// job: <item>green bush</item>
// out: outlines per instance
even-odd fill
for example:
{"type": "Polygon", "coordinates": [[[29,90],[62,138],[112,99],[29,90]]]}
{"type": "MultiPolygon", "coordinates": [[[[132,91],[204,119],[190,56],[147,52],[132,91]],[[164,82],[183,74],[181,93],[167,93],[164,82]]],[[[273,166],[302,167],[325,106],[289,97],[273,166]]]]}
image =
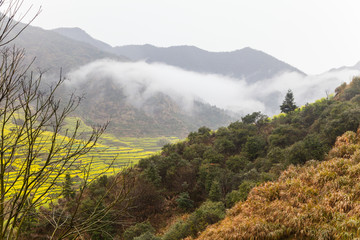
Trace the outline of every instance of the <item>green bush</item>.
{"type": "Polygon", "coordinates": [[[234,190],[228,194],[226,195],[225,202],[227,208],[230,208],[235,205],[235,203],[246,200],[248,195],[252,188],[256,186],[256,183],[251,181],[246,181],[242,182],[238,189],[239,190],[234,190]]]}
{"type": "Polygon", "coordinates": [[[256,159],[258,157],[265,153],[266,143],[265,139],[260,136],[250,136],[252,137],[248,137],[245,145],[243,149],[244,152],[247,157],[252,161],[256,159]]]}
{"type": "Polygon", "coordinates": [[[188,192],[184,192],[180,194],[176,200],[176,202],[179,208],[183,210],[187,211],[193,208],[194,204],[195,203],[191,200],[189,195],[188,192]]]}
{"type": "Polygon", "coordinates": [[[219,181],[215,180],[212,183],[209,193],[209,199],[212,201],[220,201],[222,196],[221,189],[219,181]]]}
{"type": "Polygon", "coordinates": [[[297,141],[302,139],[304,135],[303,131],[297,127],[290,125],[281,125],[274,129],[273,131],[269,137],[268,138],[269,141],[271,146],[276,146],[284,148],[284,147],[289,146],[296,142],[297,141]]]}
{"type": "Polygon", "coordinates": [[[248,159],[244,156],[240,155],[233,155],[228,158],[226,162],[226,167],[230,170],[235,173],[237,173],[244,170],[249,163],[248,159]]]}
{"type": "Polygon", "coordinates": [[[287,156],[289,164],[293,164],[295,165],[300,164],[304,164],[306,160],[306,150],[303,141],[299,141],[294,144],[289,148],[288,157],[287,156]]]}
{"type": "MultiPolygon", "coordinates": [[[[136,224],[136,225],[130,227],[124,232],[123,236],[124,240],[133,240],[137,237],[139,237],[144,234],[147,233],[154,233],[155,231],[155,230],[151,225],[150,223],[146,221],[146,222],[136,224]]],[[[142,238],[145,239],[147,238],[142,238]]],[[[139,240],[138,238],[137,240],[139,240]]]]}
{"type": "Polygon", "coordinates": [[[194,211],[186,221],[178,221],[172,225],[170,229],[163,235],[162,240],[177,240],[182,239],[188,236],[197,237],[198,233],[204,230],[208,225],[213,224],[219,221],[225,217],[225,208],[222,202],[215,202],[207,201],[202,204],[198,209],[194,211]]]}
{"type": "Polygon", "coordinates": [[[184,222],[180,220],[173,224],[167,232],[163,235],[162,240],[177,240],[182,239],[189,235],[188,233],[187,224],[184,222]]]}
{"type": "Polygon", "coordinates": [[[190,234],[193,238],[197,236],[199,232],[203,231],[208,225],[213,224],[219,221],[225,217],[225,208],[223,203],[221,202],[216,202],[206,201],[208,202],[204,202],[193,214],[192,213],[186,223],[188,226],[189,232],[188,237],[190,234]]]}
{"type": "Polygon", "coordinates": [[[153,234],[149,232],[147,232],[139,236],[134,238],[133,240],[161,240],[161,238],[157,237],[153,234]]]}
{"type": "Polygon", "coordinates": [[[236,148],[233,142],[230,140],[223,137],[219,138],[218,137],[215,141],[214,146],[217,151],[224,154],[233,154],[235,152],[236,148]]]}

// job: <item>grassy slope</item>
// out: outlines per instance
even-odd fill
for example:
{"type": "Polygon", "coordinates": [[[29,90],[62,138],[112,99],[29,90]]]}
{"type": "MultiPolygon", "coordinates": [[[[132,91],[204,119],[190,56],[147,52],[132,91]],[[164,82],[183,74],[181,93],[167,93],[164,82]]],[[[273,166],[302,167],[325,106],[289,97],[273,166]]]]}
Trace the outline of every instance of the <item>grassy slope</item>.
{"type": "Polygon", "coordinates": [[[238,203],[235,207],[231,209],[226,218],[221,223],[209,227],[198,239],[352,239],[360,236],[360,186],[359,182],[360,174],[360,132],[348,132],[338,138],[333,149],[329,152],[328,161],[320,162],[310,162],[302,167],[289,167],[276,182],[269,182],[253,189],[245,202],[238,203]]]}

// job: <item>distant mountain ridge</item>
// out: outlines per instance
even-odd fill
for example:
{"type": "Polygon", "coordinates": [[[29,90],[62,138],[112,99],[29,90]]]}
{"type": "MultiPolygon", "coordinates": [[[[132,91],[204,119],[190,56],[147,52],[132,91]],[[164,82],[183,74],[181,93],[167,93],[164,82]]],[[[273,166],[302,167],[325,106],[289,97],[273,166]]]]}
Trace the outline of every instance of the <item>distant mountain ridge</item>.
{"type": "MultiPolygon", "coordinates": [[[[15,44],[26,49],[28,60],[36,57],[34,66],[57,74],[62,67],[64,75],[77,68],[100,59],[108,58],[123,61],[144,59],[148,62],[163,62],[168,65],[176,66],[187,70],[204,73],[215,73],[240,78],[253,82],[279,74],[284,71],[296,71],[296,69],[263,52],[248,48],[232,52],[222,53],[213,53],[191,46],[181,46],[165,48],[160,48],[149,45],[140,46],[114,47],[93,38],[84,31],[78,28],[67,29],[63,28],[52,31],[30,26],[16,39],[15,44]],[[122,53],[125,48],[128,52],[126,57],[122,53]]],[[[85,95],[85,99],[78,109],[76,114],[84,119],[89,124],[95,124],[111,120],[110,130],[117,135],[128,136],[184,136],[202,126],[207,126],[213,129],[223,126],[235,120],[229,113],[205,102],[194,102],[193,113],[187,112],[166,94],[158,94],[151,97],[139,108],[135,107],[127,102],[122,88],[116,85],[112,81],[95,74],[93,80],[89,75],[84,78],[91,81],[79,88],[85,95]]]]}
{"type": "MultiPolygon", "coordinates": [[[[128,61],[125,57],[106,52],[90,44],[80,41],[76,41],[55,32],[32,26],[29,26],[12,42],[17,46],[25,49],[26,53],[26,61],[29,62],[36,58],[33,67],[56,73],[62,68],[64,72],[68,72],[88,63],[92,62],[98,59],[109,58],[121,61],[128,61]]],[[[20,23],[18,29],[25,25],[20,23]]]]}
{"type": "Polygon", "coordinates": [[[94,46],[104,51],[110,52],[117,55],[125,56],[134,61],[144,60],[148,62],[160,62],[192,71],[203,73],[219,74],[241,79],[243,78],[250,82],[255,82],[264,79],[270,78],[284,72],[296,72],[305,75],[302,71],[261,51],[253,49],[249,47],[230,52],[211,52],[192,46],[175,46],[166,48],[153,46],[148,44],[144,45],[137,45],[119,46],[112,48],[106,43],[93,39],[89,34],[78,28],[61,28],[52,30],[58,33],[75,40],[85,42],[94,46]]]}
{"type": "MultiPolygon", "coordinates": [[[[89,124],[100,124],[110,120],[109,131],[119,136],[183,136],[205,125],[214,129],[227,124],[234,119],[223,110],[205,103],[196,102],[193,110],[192,114],[185,111],[167,95],[159,94],[152,97],[142,106],[138,108],[127,102],[123,90],[108,79],[96,75],[91,81],[77,89],[77,94],[84,94],[84,99],[73,115],[80,117],[89,124]]],[[[55,31],[45,30],[38,27],[29,26],[12,42],[17,46],[26,50],[25,61],[29,63],[35,58],[32,68],[35,72],[39,69],[46,72],[44,80],[52,81],[54,75],[57,80],[61,68],[64,76],[80,67],[101,59],[111,59],[122,62],[130,60],[125,57],[107,51],[111,46],[91,38],[86,32],[80,29],[72,29],[73,37],[67,37],[55,31]]],[[[76,90],[64,85],[59,93],[63,98],[76,90]]],[[[20,23],[18,27],[25,26],[20,23]]]]}
{"type": "Polygon", "coordinates": [[[114,47],[114,53],[126,56],[133,60],[145,60],[148,62],[161,62],[188,70],[197,72],[219,74],[246,80],[248,82],[252,82],[273,77],[283,72],[296,72],[305,75],[303,72],[261,51],[256,50],[249,47],[230,52],[209,52],[193,46],[176,46],[165,48],[157,47],[150,45],[128,45],[130,46],[114,47]]]}
{"type": "Polygon", "coordinates": [[[95,39],[86,32],[80,28],[75,27],[77,28],[61,28],[53,29],[53,31],[64,36],[77,41],[87,43],[103,51],[110,52],[112,52],[112,46],[106,43],[99,40],[95,39]]]}
{"type": "Polygon", "coordinates": [[[356,65],[350,66],[344,66],[337,68],[333,68],[328,71],[332,72],[330,71],[336,71],[351,70],[359,70],[360,72],[360,61],[355,64],[356,65]]]}

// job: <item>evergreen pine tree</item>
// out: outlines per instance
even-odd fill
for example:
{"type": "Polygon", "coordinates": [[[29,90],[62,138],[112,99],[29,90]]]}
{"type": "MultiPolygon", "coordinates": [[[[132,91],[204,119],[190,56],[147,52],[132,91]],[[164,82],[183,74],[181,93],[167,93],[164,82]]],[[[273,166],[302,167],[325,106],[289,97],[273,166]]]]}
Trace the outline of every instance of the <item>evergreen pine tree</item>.
{"type": "Polygon", "coordinates": [[[151,182],[156,186],[160,186],[159,185],[161,182],[161,176],[159,175],[159,171],[156,165],[155,164],[151,164],[144,170],[143,174],[144,174],[146,179],[151,182]]]}
{"type": "Polygon", "coordinates": [[[75,196],[75,192],[73,188],[73,185],[70,174],[68,172],[65,177],[65,180],[63,184],[63,191],[62,195],[68,200],[73,199],[75,196]]]}
{"type": "Polygon", "coordinates": [[[194,205],[194,202],[191,200],[189,195],[188,192],[184,192],[179,195],[179,196],[176,200],[177,203],[179,208],[186,211],[192,209],[194,205]]]}
{"type": "Polygon", "coordinates": [[[298,107],[295,104],[293,94],[293,92],[289,89],[281,106],[280,107],[282,113],[288,113],[293,111],[298,107]]]}
{"type": "Polygon", "coordinates": [[[219,181],[215,180],[212,183],[209,193],[209,199],[212,201],[220,201],[221,197],[222,193],[221,195],[221,189],[219,181]]]}

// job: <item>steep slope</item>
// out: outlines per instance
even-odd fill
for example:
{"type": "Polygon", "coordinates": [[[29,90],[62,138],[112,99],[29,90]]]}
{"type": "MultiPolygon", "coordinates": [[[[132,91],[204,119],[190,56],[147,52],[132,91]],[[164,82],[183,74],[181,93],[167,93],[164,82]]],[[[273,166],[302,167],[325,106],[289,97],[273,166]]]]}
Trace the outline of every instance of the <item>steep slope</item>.
{"type": "MultiPolygon", "coordinates": [[[[124,61],[126,58],[105,52],[89,44],[88,44],[74,40],[52,31],[42,29],[38,27],[28,26],[19,37],[12,42],[19,47],[26,49],[26,57],[28,62],[35,58],[34,67],[44,70],[58,73],[61,67],[65,73],[80,66],[98,59],[106,58],[110,58],[124,61]]],[[[24,26],[21,23],[19,27],[24,26]]]]}
{"type": "Polygon", "coordinates": [[[272,77],[283,72],[297,72],[306,75],[294,67],[271,56],[263,52],[248,47],[243,49],[230,52],[209,52],[193,46],[176,46],[165,48],[148,45],[132,45],[115,47],[111,49],[109,45],[93,38],[84,31],[78,28],[60,28],[53,30],[56,32],[72,39],[90,44],[104,51],[107,51],[118,55],[125,56],[135,61],[142,60],[149,62],[161,62],[170,65],[176,66],[187,70],[204,73],[211,73],[231,76],[237,78],[245,78],[249,82],[253,82],[272,77]]]}
{"type": "Polygon", "coordinates": [[[330,152],[327,161],[321,163],[315,162],[309,162],[305,167],[291,167],[284,172],[277,182],[269,182],[253,189],[246,201],[238,204],[229,212],[227,217],[220,223],[207,229],[198,239],[353,239],[359,237],[360,217],[360,192],[359,188],[360,168],[360,130],[358,133],[348,132],[337,139],[335,146],[330,152]]]}
{"type": "Polygon", "coordinates": [[[237,78],[244,78],[249,82],[257,81],[275,76],[277,74],[284,72],[297,72],[303,74],[301,71],[263,52],[248,47],[243,49],[230,52],[209,52],[193,46],[177,46],[165,48],[156,47],[151,45],[131,45],[129,46],[115,47],[114,52],[118,54],[126,56],[134,60],[140,60],[144,59],[149,62],[162,62],[171,65],[180,67],[187,70],[206,73],[212,73],[231,76],[237,78]]]}
{"type": "Polygon", "coordinates": [[[110,52],[112,52],[113,48],[108,44],[99,40],[95,39],[83,30],[79,28],[59,28],[51,30],[71,39],[82,42],[87,43],[103,51],[110,52]]]}

